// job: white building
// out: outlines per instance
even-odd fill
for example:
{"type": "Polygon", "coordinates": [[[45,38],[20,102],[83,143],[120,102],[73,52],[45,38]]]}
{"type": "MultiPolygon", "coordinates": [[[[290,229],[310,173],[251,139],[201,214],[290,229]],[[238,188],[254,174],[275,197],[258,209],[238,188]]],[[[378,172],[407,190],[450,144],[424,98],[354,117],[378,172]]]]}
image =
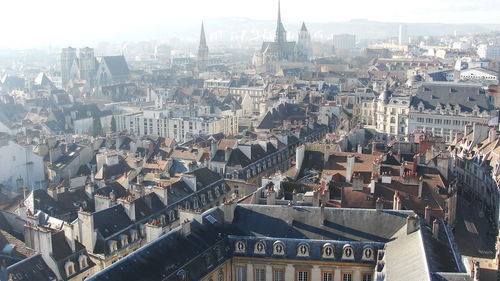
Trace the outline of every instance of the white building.
{"type": "Polygon", "coordinates": [[[4,185],[12,190],[16,190],[20,187],[26,187],[29,189],[35,189],[42,188],[45,182],[44,163],[42,157],[34,153],[31,146],[22,146],[10,140],[9,136],[3,135],[0,138],[0,161],[1,165],[0,174],[0,184],[4,185]]]}
{"type": "Polygon", "coordinates": [[[408,134],[408,115],[410,100],[410,96],[392,96],[389,91],[384,91],[379,97],[377,103],[375,121],[376,119],[376,128],[378,132],[383,133],[391,138],[396,138],[394,137],[403,138],[408,134]]]}
{"type": "Polygon", "coordinates": [[[477,53],[480,58],[496,59],[500,59],[500,45],[489,45],[483,44],[479,46],[478,45],[477,53]]]}
{"type": "Polygon", "coordinates": [[[408,45],[409,43],[409,39],[407,31],[407,25],[403,24],[400,24],[399,29],[398,44],[401,45],[408,45]]]}
{"type": "Polygon", "coordinates": [[[160,112],[141,112],[137,113],[120,115],[115,116],[117,128],[118,131],[127,131],[132,134],[141,135],[156,135],[168,138],[173,138],[178,142],[183,142],[200,135],[208,135],[220,133],[227,135],[234,135],[238,133],[238,119],[235,115],[217,116],[181,117],[174,118],[166,116],[160,112]]]}
{"type": "Polygon", "coordinates": [[[416,95],[412,97],[408,120],[408,132],[411,133],[416,130],[428,132],[432,132],[434,136],[442,136],[446,142],[452,141],[458,132],[463,132],[465,125],[472,123],[488,123],[490,116],[491,103],[489,98],[481,87],[473,84],[437,82],[425,82],[417,90],[416,95]]]}

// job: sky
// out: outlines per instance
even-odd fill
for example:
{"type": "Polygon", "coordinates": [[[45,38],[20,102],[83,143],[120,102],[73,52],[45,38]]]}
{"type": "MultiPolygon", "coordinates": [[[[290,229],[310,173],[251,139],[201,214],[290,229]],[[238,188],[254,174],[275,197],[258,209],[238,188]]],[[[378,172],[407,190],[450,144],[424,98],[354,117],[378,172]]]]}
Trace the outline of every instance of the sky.
{"type": "MultiPolygon", "coordinates": [[[[47,44],[62,44],[80,39],[105,38],[117,33],[125,33],[129,30],[161,24],[170,24],[175,25],[198,22],[204,19],[231,17],[242,17],[259,20],[276,20],[277,0],[253,0],[249,1],[235,0],[89,0],[82,1],[70,0],[3,0],[0,12],[0,26],[1,34],[0,47],[16,48],[47,44]]],[[[306,0],[281,0],[282,16],[284,21],[327,22],[348,21],[354,19],[364,19],[387,22],[411,22],[500,24],[500,0],[377,0],[306,0]]]]}

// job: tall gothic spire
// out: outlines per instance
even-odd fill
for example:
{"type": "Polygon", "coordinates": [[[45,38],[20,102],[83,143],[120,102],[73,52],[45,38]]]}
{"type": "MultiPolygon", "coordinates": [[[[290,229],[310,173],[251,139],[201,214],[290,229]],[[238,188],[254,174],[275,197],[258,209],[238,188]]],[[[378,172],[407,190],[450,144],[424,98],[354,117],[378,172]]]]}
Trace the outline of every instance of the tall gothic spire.
{"type": "Polygon", "coordinates": [[[280,0],[278,0],[278,12],[277,25],[275,37],[275,42],[280,43],[286,42],[286,31],[282,23],[281,18],[280,4],[280,0]]]}
{"type": "Polygon", "coordinates": [[[202,21],[201,30],[200,39],[199,46],[202,47],[200,46],[204,46],[208,45],[206,43],[206,38],[205,36],[204,25],[202,21]]]}
{"type": "Polygon", "coordinates": [[[200,38],[199,46],[198,51],[198,67],[201,71],[207,67],[209,50],[206,41],[204,26],[203,22],[202,22],[200,38]]]}

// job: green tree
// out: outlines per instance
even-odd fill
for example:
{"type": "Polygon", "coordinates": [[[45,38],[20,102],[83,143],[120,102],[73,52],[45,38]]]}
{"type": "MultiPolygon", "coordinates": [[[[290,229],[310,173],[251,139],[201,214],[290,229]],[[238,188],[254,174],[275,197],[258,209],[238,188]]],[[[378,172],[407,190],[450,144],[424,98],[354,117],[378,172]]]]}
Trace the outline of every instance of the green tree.
{"type": "Polygon", "coordinates": [[[114,117],[114,115],[111,120],[111,132],[114,132],[112,133],[116,132],[117,128],[116,127],[116,121],[114,117]]]}
{"type": "Polygon", "coordinates": [[[94,117],[93,124],[93,135],[94,137],[99,136],[103,136],[103,133],[101,121],[99,117],[94,117]]]}

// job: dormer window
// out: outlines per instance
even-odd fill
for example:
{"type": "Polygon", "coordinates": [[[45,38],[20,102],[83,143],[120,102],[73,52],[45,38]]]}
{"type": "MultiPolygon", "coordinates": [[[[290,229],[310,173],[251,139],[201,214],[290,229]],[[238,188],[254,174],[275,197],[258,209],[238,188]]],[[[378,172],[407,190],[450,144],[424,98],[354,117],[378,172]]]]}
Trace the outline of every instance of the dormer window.
{"type": "Polygon", "coordinates": [[[306,243],[300,243],[297,249],[297,256],[302,257],[308,257],[309,255],[309,245],[306,243]]]}
{"type": "Polygon", "coordinates": [[[120,238],[121,246],[123,247],[127,245],[128,243],[128,236],[126,234],[122,234],[118,237],[120,238]]]}
{"type": "Polygon", "coordinates": [[[107,243],[109,252],[111,253],[117,250],[117,242],[113,240],[109,240],[107,243]]]}
{"type": "Polygon", "coordinates": [[[78,259],[79,264],[80,268],[80,269],[84,269],[84,268],[88,267],[88,263],[87,256],[83,255],[80,255],[78,259]]]}
{"type": "Polygon", "coordinates": [[[74,263],[70,261],[67,261],[65,264],[65,268],[66,274],[68,277],[73,275],[75,274],[74,263]]]}
{"type": "Polygon", "coordinates": [[[220,195],[219,187],[217,186],[215,189],[215,196],[218,198],[220,195]]]}
{"type": "Polygon", "coordinates": [[[326,243],[323,247],[323,258],[334,258],[334,249],[332,244],[330,243],[326,243]]]}
{"type": "Polygon", "coordinates": [[[343,254],[342,259],[354,259],[354,251],[351,245],[349,244],[345,244],[343,248],[343,254]]]}
{"type": "Polygon", "coordinates": [[[254,253],[257,254],[265,254],[265,252],[266,248],[264,243],[260,241],[256,243],[254,247],[254,253]]]}
{"type": "Polygon", "coordinates": [[[169,213],[169,219],[171,222],[175,220],[175,211],[173,210],[172,209],[169,213]]]}
{"type": "Polygon", "coordinates": [[[242,240],[240,240],[235,243],[235,252],[240,253],[244,253],[246,250],[246,245],[244,241],[242,240]]]}
{"type": "Polygon", "coordinates": [[[132,242],[136,241],[138,237],[137,238],[138,234],[137,236],[137,230],[133,229],[131,231],[130,229],[130,234],[131,240],[130,238],[131,242],[132,242]]]}
{"type": "Polygon", "coordinates": [[[363,260],[373,260],[374,258],[374,249],[370,246],[365,246],[363,250],[363,260]]]}
{"type": "Polygon", "coordinates": [[[284,255],[284,244],[280,241],[276,241],[273,245],[273,255],[284,255]]]}

